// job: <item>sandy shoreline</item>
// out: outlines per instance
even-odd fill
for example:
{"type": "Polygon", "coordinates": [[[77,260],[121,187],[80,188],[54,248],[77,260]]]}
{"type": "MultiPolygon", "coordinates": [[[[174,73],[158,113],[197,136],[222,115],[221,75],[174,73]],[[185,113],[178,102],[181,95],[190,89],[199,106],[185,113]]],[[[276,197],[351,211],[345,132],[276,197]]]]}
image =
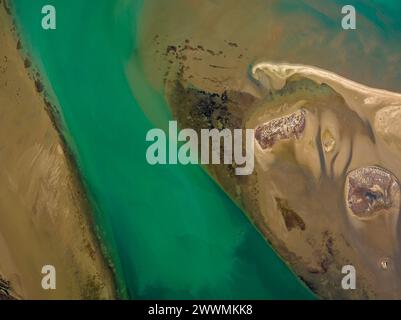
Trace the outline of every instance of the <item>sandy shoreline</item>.
{"type": "Polygon", "coordinates": [[[112,272],[102,255],[99,244],[93,231],[89,204],[73,163],[67,153],[66,148],[47,112],[49,104],[41,93],[44,88],[39,81],[32,81],[32,70],[28,60],[23,61],[20,50],[20,46],[13,35],[13,29],[10,16],[4,2],[0,0],[0,104],[1,108],[0,125],[0,277],[0,298],[9,297],[28,299],[115,299],[115,290],[112,272]],[[43,290],[41,286],[42,275],[41,270],[44,265],[52,265],[56,267],[57,290],[43,290]]]}

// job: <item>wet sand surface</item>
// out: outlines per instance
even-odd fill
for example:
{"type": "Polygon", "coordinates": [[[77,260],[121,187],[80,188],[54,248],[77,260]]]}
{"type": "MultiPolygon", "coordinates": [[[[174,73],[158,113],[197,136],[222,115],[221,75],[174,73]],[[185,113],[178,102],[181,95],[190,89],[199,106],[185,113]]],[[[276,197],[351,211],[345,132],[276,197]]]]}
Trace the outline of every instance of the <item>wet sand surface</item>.
{"type": "MultiPolygon", "coordinates": [[[[370,88],[346,78],[379,88],[396,89],[399,83],[398,74],[392,63],[379,66],[371,64],[386,56],[394,63],[400,62],[400,56],[387,47],[368,19],[360,21],[367,28],[356,35],[331,30],[325,25],[335,24],[336,16],[329,15],[323,18],[322,13],[337,12],[331,6],[323,7],[316,1],[304,1],[312,10],[312,15],[295,10],[284,11],[286,2],[268,1],[235,2],[235,4],[178,0],[162,8],[152,0],[146,3],[145,12],[161,23],[149,25],[143,19],[142,57],[148,77],[159,90],[163,91],[181,128],[213,128],[224,129],[270,127],[278,123],[284,123],[300,112],[305,113],[305,121],[296,134],[281,135],[274,144],[260,144],[255,136],[255,173],[247,177],[234,176],[234,166],[206,166],[208,171],[236,203],[240,205],[275,249],[309,287],[320,296],[326,298],[401,298],[401,281],[399,219],[399,193],[401,136],[399,129],[401,94],[370,88]],[[357,269],[357,290],[342,290],[342,267],[349,264],[357,269]],[[366,208],[367,219],[356,216],[351,209],[366,208]],[[369,58],[357,60],[359,50],[373,53],[369,58]],[[386,192],[382,176],[391,181],[391,192],[386,192]],[[362,172],[363,177],[354,180],[353,171],[362,172]],[[359,206],[350,204],[351,197],[359,206]],[[310,50],[318,46],[318,51],[310,50]]],[[[151,118],[153,110],[144,110],[151,118]]]]}
{"type": "Polygon", "coordinates": [[[4,1],[0,1],[0,158],[0,298],[45,299],[109,299],[115,297],[115,292],[112,273],[101,253],[100,247],[94,234],[90,217],[90,210],[84,191],[62,141],[46,110],[51,106],[40,92],[44,89],[33,70],[28,59],[23,62],[21,44],[14,39],[11,18],[7,13],[7,6],[4,1]],[[56,290],[43,290],[41,286],[42,277],[41,270],[44,265],[53,265],[56,269],[56,290]]]}

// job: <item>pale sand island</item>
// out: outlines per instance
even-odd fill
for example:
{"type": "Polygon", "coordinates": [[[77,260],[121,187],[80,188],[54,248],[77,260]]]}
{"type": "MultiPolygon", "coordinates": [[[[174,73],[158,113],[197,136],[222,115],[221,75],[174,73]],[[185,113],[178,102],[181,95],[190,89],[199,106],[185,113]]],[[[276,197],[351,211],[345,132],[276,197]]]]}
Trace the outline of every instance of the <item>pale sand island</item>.
{"type": "Polygon", "coordinates": [[[1,109],[0,124],[0,299],[114,299],[116,295],[112,271],[102,255],[99,242],[94,233],[89,204],[75,168],[57,131],[48,114],[49,103],[43,98],[43,87],[37,75],[33,75],[30,60],[23,60],[20,42],[16,40],[9,10],[6,2],[0,0],[0,105],[1,109]],[[56,269],[57,290],[43,290],[41,286],[42,275],[41,270],[44,265],[53,265],[56,269]]]}

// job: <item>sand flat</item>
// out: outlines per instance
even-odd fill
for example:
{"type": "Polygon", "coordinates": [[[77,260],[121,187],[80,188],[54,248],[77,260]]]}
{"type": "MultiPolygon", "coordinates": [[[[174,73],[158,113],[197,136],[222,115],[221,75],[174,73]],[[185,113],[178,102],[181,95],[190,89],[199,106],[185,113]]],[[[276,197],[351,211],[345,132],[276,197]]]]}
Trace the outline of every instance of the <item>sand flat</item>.
{"type": "Polygon", "coordinates": [[[32,299],[67,299],[96,298],[107,299],[116,297],[112,273],[101,253],[100,247],[92,230],[89,205],[82,187],[72,164],[65,152],[64,146],[45,108],[43,97],[37,91],[17,47],[17,42],[12,32],[11,19],[2,3],[0,7],[0,239],[0,278],[9,282],[11,295],[17,298],[32,299]],[[43,266],[49,264],[55,266],[57,274],[57,290],[42,290],[41,283],[42,277],[41,270],[43,266]]]}

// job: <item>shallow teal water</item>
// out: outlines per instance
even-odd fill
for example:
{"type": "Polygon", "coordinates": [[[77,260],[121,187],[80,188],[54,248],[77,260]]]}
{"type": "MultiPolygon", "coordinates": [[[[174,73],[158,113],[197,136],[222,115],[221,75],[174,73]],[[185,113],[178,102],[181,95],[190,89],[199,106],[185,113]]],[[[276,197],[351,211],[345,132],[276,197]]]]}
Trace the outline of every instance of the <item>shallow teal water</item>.
{"type": "MultiPolygon", "coordinates": [[[[220,298],[312,299],[312,295],[277,256],[243,214],[198,166],[149,166],[145,158],[146,147],[145,134],[153,126],[143,113],[132,92],[125,73],[127,64],[135,51],[136,19],[142,7],[140,1],[109,0],[56,0],[14,0],[14,11],[27,48],[40,68],[43,76],[51,84],[48,89],[58,103],[63,119],[64,133],[77,161],[94,208],[94,214],[98,230],[115,267],[121,296],[132,298],[220,298]],[[40,28],[41,6],[54,2],[57,9],[57,31],[45,31],[40,28]]],[[[148,92],[148,103],[157,104],[165,111],[165,121],[169,121],[169,114],[161,96],[151,90],[145,81],[138,80],[137,87],[148,92]]],[[[141,75],[140,61],[136,61],[134,69],[135,79],[145,79],[141,75]]]]}

